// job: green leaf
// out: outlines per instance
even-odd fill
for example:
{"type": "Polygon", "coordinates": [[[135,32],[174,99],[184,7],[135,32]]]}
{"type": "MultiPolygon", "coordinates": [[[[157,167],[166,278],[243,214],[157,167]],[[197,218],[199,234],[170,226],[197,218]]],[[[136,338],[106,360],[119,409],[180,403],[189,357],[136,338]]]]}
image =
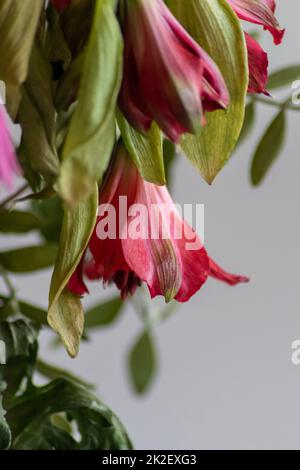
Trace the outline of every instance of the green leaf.
{"type": "Polygon", "coordinates": [[[4,81],[7,87],[8,97],[8,103],[12,115],[14,116],[18,107],[18,103],[20,96],[19,87],[25,80],[27,75],[29,59],[34,38],[43,4],[43,0],[28,0],[24,1],[14,0],[6,0],[0,2],[0,35],[1,39],[0,48],[0,79],[4,81]]]}
{"type": "Polygon", "coordinates": [[[0,252],[0,264],[8,271],[18,273],[24,273],[44,269],[54,264],[57,253],[57,245],[48,243],[43,245],[31,246],[23,248],[19,248],[2,252],[0,252]]]}
{"type": "Polygon", "coordinates": [[[149,387],[156,373],[156,357],[155,350],[152,338],[149,332],[145,331],[137,340],[133,346],[129,354],[129,370],[131,381],[135,391],[140,394],[145,393],[149,387]]]}
{"type": "Polygon", "coordinates": [[[91,29],[95,10],[95,5],[97,0],[72,0],[69,6],[59,16],[60,24],[63,34],[63,35],[70,50],[73,58],[77,57],[86,47],[91,29]]]}
{"type": "Polygon", "coordinates": [[[98,188],[94,183],[94,190],[92,195],[86,200],[81,202],[73,209],[66,209],[64,217],[57,259],[52,277],[49,298],[48,321],[51,327],[58,332],[70,356],[73,357],[77,354],[83,330],[84,317],[81,303],[79,298],[73,295],[66,287],[70,278],[80,261],[83,253],[88,243],[96,222],[98,203],[98,188]]]}
{"type": "Polygon", "coordinates": [[[157,125],[153,122],[148,134],[144,135],[139,132],[132,127],[121,113],[119,110],[117,116],[118,125],[126,147],[141,174],[146,181],[160,185],[164,185],[166,183],[165,178],[163,154],[163,141],[161,132],[157,125]]]}
{"type": "Polygon", "coordinates": [[[214,60],[220,68],[228,88],[230,96],[230,104],[227,111],[220,110],[207,114],[207,124],[203,128],[198,136],[187,135],[183,136],[181,144],[184,151],[193,164],[197,167],[206,181],[211,184],[217,174],[228,160],[235,146],[241,130],[244,118],[245,99],[248,83],[248,76],[247,53],[244,37],[240,22],[228,4],[226,0],[191,0],[187,3],[180,0],[168,0],[167,2],[172,11],[182,24],[200,45],[214,60]]]}
{"type": "Polygon", "coordinates": [[[8,402],[24,385],[24,377],[29,384],[32,378],[33,366],[35,361],[37,346],[37,338],[39,330],[39,326],[31,322],[20,319],[13,321],[8,321],[0,322],[0,339],[5,343],[6,355],[6,364],[0,366],[0,383],[6,382],[7,387],[4,393],[5,401],[8,402]]]}
{"type": "Polygon", "coordinates": [[[0,341],[4,344],[5,360],[5,364],[0,364],[0,449],[6,449],[10,447],[11,441],[11,430],[6,420],[5,413],[3,406],[7,409],[12,400],[14,395],[31,382],[33,364],[35,359],[37,344],[36,340],[38,332],[38,328],[31,323],[21,320],[17,320],[13,322],[0,321],[0,341]]]}
{"type": "Polygon", "coordinates": [[[257,147],[252,161],[251,174],[251,181],[253,185],[257,185],[261,183],[269,170],[279,155],[283,146],[285,137],[286,127],[285,113],[282,109],[266,130],[257,147]]]}
{"type": "Polygon", "coordinates": [[[121,312],[122,308],[124,304],[119,296],[118,296],[94,307],[87,311],[85,315],[85,327],[88,328],[103,327],[112,324],[119,316],[121,312]]]}
{"type": "Polygon", "coordinates": [[[269,81],[268,79],[267,90],[271,90],[287,86],[291,87],[292,83],[296,80],[300,79],[300,65],[293,65],[281,69],[274,72],[269,75],[269,81]]]}
{"type": "Polygon", "coordinates": [[[114,10],[116,4],[115,0],[96,0],[93,25],[86,52],[85,62],[78,95],[78,103],[73,115],[63,150],[62,162],[58,184],[59,193],[69,206],[73,206],[91,194],[95,182],[101,179],[107,167],[115,141],[115,111],[122,73],[122,38],[114,10]]]}
{"type": "Polygon", "coordinates": [[[67,43],[61,27],[60,19],[60,15],[55,9],[51,7],[47,9],[47,19],[46,44],[47,55],[50,62],[61,62],[64,70],[70,65],[72,59],[72,55],[67,43]]]}
{"type": "Polygon", "coordinates": [[[242,143],[248,136],[253,128],[255,121],[256,110],[255,105],[253,101],[252,101],[247,104],[247,105],[245,109],[245,114],[243,126],[240,135],[238,142],[238,144],[242,143]]]}
{"type": "Polygon", "coordinates": [[[49,242],[58,242],[62,226],[63,212],[62,204],[60,198],[57,196],[41,201],[32,201],[31,206],[34,212],[37,215],[41,222],[40,232],[44,239],[49,242]]]}
{"type": "Polygon", "coordinates": [[[4,383],[0,383],[0,450],[5,450],[9,448],[11,443],[11,432],[9,427],[5,418],[6,413],[2,405],[2,395],[5,390],[6,387],[4,383]]]}
{"type": "Polygon", "coordinates": [[[11,427],[13,438],[13,449],[23,450],[56,449],[70,448],[80,450],[128,450],[132,448],[130,441],[123,426],[110,409],[97,399],[97,397],[84,387],[66,379],[55,380],[44,387],[36,388],[17,400],[13,407],[7,411],[7,419],[11,427]],[[56,426],[49,429],[51,416],[63,412],[67,413],[69,419],[76,422],[80,439],[79,443],[70,435],[56,426]]]}
{"type": "Polygon", "coordinates": [[[27,211],[21,211],[14,210],[10,211],[6,211],[0,212],[0,232],[5,233],[24,233],[41,228],[41,222],[37,216],[31,212],[27,211]]]}
{"type": "Polygon", "coordinates": [[[48,181],[52,181],[58,173],[59,165],[59,161],[55,144],[55,110],[53,102],[52,77],[52,69],[44,54],[41,43],[37,39],[33,47],[30,62],[28,76],[22,90],[22,99],[18,115],[18,120],[22,128],[22,136],[20,150],[21,161],[25,167],[25,177],[27,172],[33,172],[48,181]]]}

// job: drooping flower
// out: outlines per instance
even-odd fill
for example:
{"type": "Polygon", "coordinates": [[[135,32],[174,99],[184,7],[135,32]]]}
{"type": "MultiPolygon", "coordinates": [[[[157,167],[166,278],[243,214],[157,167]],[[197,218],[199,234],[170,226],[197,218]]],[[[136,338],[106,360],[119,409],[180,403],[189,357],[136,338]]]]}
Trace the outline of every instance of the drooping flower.
{"type": "Polygon", "coordinates": [[[225,82],[217,66],[204,50],[193,40],[171,13],[162,0],[122,0],[120,8],[120,18],[125,42],[123,79],[119,99],[120,106],[124,114],[130,123],[142,132],[146,132],[150,127],[152,121],[156,121],[167,137],[177,143],[181,134],[186,132],[195,133],[205,122],[205,112],[228,107],[229,97],[225,82]]]}
{"type": "Polygon", "coordinates": [[[12,143],[8,128],[7,119],[7,113],[4,105],[0,104],[0,183],[2,183],[8,188],[6,189],[11,189],[14,175],[20,173],[20,168],[16,156],[13,144],[12,143]]]}
{"type": "Polygon", "coordinates": [[[63,11],[66,8],[70,5],[71,1],[72,0],[51,0],[51,2],[54,8],[59,12],[63,11]]]}
{"type": "MultiPolygon", "coordinates": [[[[281,43],[285,32],[285,30],[281,28],[275,16],[275,11],[276,7],[275,0],[227,0],[234,10],[240,19],[255,24],[262,25],[265,29],[270,31],[273,36],[276,45],[281,43]]],[[[249,75],[249,82],[248,93],[263,93],[268,94],[266,89],[268,78],[268,57],[266,53],[261,47],[258,42],[245,32],[246,43],[248,51],[249,75]]]]}
{"type": "Polygon", "coordinates": [[[239,18],[248,22],[255,24],[262,25],[265,29],[270,31],[273,36],[275,44],[281,44],[285,31],[279,24],[275,16],[275,12],[276,6],[275,0],[227,0],[235,11],[239,18]]]}
{"type": "Polygon", "coordinates": [[[167,301],[174,298],[178,301],[184,302],[197,292],[210,276],[232,285],[249,280],[245,277],[229,274],[222,269],[209,257],[198,236],[188,223],[181,217],[170,196],[166,187],[149,183],[143,180],[122,144],[120,143],[100,193],[100,203],[98,220],[87,250],[71,279],[68,286],[71,291],[80,296],[88,292],[84,279],[102,279],[105,284],[114,282],[121,292],[122,298],[134,293],[137,287],[143,282],[147,284],[152,298],[161,294],[167,301]]]}

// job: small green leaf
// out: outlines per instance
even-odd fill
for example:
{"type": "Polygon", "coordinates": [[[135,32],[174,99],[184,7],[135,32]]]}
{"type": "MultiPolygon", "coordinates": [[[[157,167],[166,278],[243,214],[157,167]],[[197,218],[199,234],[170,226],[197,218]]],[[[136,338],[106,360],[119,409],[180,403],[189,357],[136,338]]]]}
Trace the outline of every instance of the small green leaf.
{"type": "Polygon", "coordinates": [[[247,138],[251,131],[254,125],[255,121],[256,110],[255,105],[253,101],[250,101],[247,105],[245,109],[245,114],[243,126],[240,135],[238,142],[238,144],[240,144],[247,138]]]}
{"type": "Polygon", "coordinates": [[[55,263],[57,252],[57,245],[48,243],[43,245],[32,246],[10,250],[4,252],[0,252],[0,264],[8,271],[18,273],[24,273],[44,269],[51,266],[55,263]]]}
{"type": "Polygon", "coordinates": [[[165,178],[163,154],[163,141],[161,132],[157,125],[153,123],[149,132],[145,135],[143,135],[132,127],[130,125],[120,111],[118,111],[118,125],[126,147],[141,174],[146,181],[160,185],[164,185],[166,183],[165,178]]]}
{"type": "Polygon", "coordinates": [[[293,65],[281,69],[274,72],[269,75],[269,81],[268,79],[267,90],[271,90],[287,86],[291,87],[292,83],[296,80],[300,79],[300,65],[293,65]]]}
{"type": "Polygon", "coordinates": [[[168,0],[167,3],[175,15],[186,29],[211,57],[219,67],[225,80],[230,96],[230,104],[227,111],[220,110],[206,114],[207,122],[198,136],[184,135],[181,142],[183,150],[192,163],[197,167],[206,181],[211,184],[230,156],[237,142],[243,124],[244,116],[245,99],[248,83],[248,75],[247,52],[241,24],[226,0],[191,0],[187,2],[180,0],[168,0]]]}
{"type": "Polygon", "coordinates": [[[135,391],[140,394],[145,393],[149,387],[155,375],[156,369],[156,357],[155,350],[152,338],[149,332],[145,331],[137,340],[130,351],[129,358],[129,370],[131,381],[135,391]]]}
{"type": "Polygon", "coordinates": [[[5,233],[25,233],[33,230],[37,230],[41,228],[41,222],[37,216],[31,212],[27,211],[21,211],[14,210],[10,211],[6,211],[0,212],[0,232],[5,233]]]}
{"type": "Polygon", "coordinates": [[[96,0],[94,19],[90,37],[87,47],[84,66],[78,96],[78,103],[71,120],[69,131],[67,135],[62,155],[62,162],[58,184],[59,193],[69,206],[74,206],[93,192],[95,182],[101,179],[109,162],[115,141],[115,111],[118,94],[121,82],[122,68],[122,51],[123,47],[121,34],[114,10],[116,4],[115,0],[96,0]]]}
{"type": "Polygon", "coordinates": [[[284,143],[286,127],[285,114],[284,110],[281,110],[266,130],[258,145],[253,158],[251,170],[251,180],[253,185],[257,185],[260,184],[280,153],[284,143]]]}
{"type": "Polygon", "coordinates": [[[106,326],[112,324],[119,316],[121,312],[122,308],[124,304],[119,296],[109,300],[92,308],[86,312],[85,317],[85,328],[92,328],[106,326]]]}
{"type": "Polygon", "coordinates": [[[92,195],[87,199],[81,202],[73,209],[66,209],[64,217],[57,259],[52,277],[49,298],[48,321],[51,327],[58,332],[70,356],[73,357],[77,354],[83,330],[84,317],[81,303],[79,298],[73,295],[66,287],[69,280],[76,268],[88,243],[96,222],[98,203],[98,188],[94,183],[94,190],[92,195]]]}

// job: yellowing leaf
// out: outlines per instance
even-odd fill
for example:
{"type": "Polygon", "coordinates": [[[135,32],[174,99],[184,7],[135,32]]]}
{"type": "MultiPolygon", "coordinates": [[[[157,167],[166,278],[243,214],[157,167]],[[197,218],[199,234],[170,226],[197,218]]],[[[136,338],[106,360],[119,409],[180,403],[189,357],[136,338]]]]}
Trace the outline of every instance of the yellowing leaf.
{"type": "Polygon", "coordinates": [[[80,299],[67,290],[66,286],[72,274],[79,263],[82,255],[87,245],[95,225],[97,212],[98,200],[98,189],[94,183],[93,192],[86,200],[81,202],[73,209],[66,209],[64,217],[60,241],[59,250],[51,282],[49,298],[48,321],[51,327],[60,334],[62,340],[70,356],[73,357],[77,354],[83,330],[84,318],[80,299]]]}
{"type": "Polygon", "coordinates": [[[207,114],[207,123],[198,136],[187,135],[183,136],[181,144],[184,151],[193,164],[197,167],[206,181],[211,184],[215,177],[227,161],[235,146],[243,123],[244,115],[245,98],[248,82],[247,50],[245,46],[244,35],[239,21],[226,0],[168,0],[167,4],[175,15],[191,35],[219,66],[227,85],[230,95],[230,105],[227,111],[220,110],[207,114]]]}

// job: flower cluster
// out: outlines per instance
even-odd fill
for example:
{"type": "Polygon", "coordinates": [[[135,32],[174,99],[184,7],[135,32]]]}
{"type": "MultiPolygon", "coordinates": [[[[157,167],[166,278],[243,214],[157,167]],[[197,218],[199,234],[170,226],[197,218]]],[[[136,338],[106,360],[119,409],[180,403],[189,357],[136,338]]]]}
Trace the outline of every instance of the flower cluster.
{"type": "MultiPolygon", "coordinates": [[[[133,294],[138,286],[143,282],[147,283],[151,296],[163,295],[167,301],[174,298],[178,301],[185,302],[204,284],[209,276],[233,285],[249,281],[246,277],[229,274],[222,269],[209,257],[198,236],[188,223],[181,218],[165,186],[159,186],[146,182],[140,175],[122,143],[119,143],[105,181],[101,190],[99,204],[103,206],[110,204],[119,212],[119,199],[126,196],[129,205],[128,218],[117,216],[116,221],[120,225],[111,237],[108,231],[107,237],[100,237],[96,228],[91,238],[88,249],[76,271],[69,282],[69,290],[78,295],[82,295],[88,292],[83,276],[91,280],[102,279],[104,283],[114,282],[121,292],[122,298],[126,298],[128,294],[133,294]],[[128,229],[131,220],[137,217],[129,210],[134,205],[147,209],[148,219],[146,226],[150,236],[143,236],[141,226],[139,236],[131,234],[128,229]],[[149,209],[152,203],[158,210],[158,217],[153,217],[153,211],[149,209]],[[198,248],[192,250],[188,248],[192,244],[198,248]],[[153,232],[159,236],[153,237],[153,232]],[[180,238],[175,236],[181,234],[180,238]]],[[[106,216],[105,209],[98,218],[96,227],[106,216]]]]}

